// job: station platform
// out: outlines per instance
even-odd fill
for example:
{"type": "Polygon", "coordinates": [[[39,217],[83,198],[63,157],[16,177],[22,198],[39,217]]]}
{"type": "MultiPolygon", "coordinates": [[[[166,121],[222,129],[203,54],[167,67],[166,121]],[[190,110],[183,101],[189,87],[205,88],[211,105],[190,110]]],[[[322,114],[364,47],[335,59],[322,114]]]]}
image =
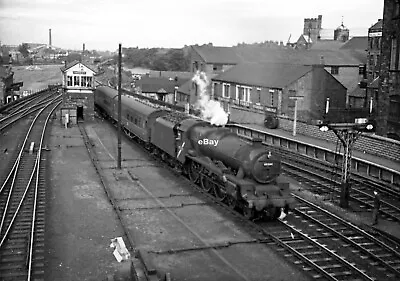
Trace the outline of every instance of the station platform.
{"type": "MultiPolygon", "coordinates": [[[[269,134],[274,135],[292,140],[306,143],[321,147],[332,151],[336,151],[336,144],[331,141],[318,138],[307,135],[300,134],[296,134],[296,136],[293,136],[292,132],[287,131],[282,129],[268,129],[263,126],[255,124],[234,124],[237,125],[242,126],[266,132],[269,134]]],[[[362,151],[354,149],[352,153],[354,157],[365,160],[390,169],[396,171],[400,171],[400,162],[375,155],[368,153],[368,151],[362,151]]],[[[343,152],[343,146],[342,149],[343,152]]]]}

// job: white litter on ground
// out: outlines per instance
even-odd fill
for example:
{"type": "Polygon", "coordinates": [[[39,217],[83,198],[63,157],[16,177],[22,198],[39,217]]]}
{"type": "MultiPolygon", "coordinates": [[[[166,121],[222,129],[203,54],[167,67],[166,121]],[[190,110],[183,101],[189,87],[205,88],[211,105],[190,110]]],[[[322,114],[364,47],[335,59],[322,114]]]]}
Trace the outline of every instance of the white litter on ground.
{"type": "Polygon", "coordinates": [[[126,247],[122,237],[117,237],[113,239],[111,239],[111,243],[110,247],[115,249],[113,253],[118,262],[119,262],[130,259],[130,254],[126,247]]]}

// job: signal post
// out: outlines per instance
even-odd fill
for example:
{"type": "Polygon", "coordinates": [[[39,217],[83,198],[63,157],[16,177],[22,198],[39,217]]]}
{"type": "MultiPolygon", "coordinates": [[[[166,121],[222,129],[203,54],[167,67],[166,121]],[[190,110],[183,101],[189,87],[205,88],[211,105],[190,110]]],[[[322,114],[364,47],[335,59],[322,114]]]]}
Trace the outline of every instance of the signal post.
{"type": "Polygon", "coordinates": [[[375,132],[375,121],[372,112],[372,100],[371,98],[369,110],[367,113],[364,109],[364,112],[358,109],[354,110],[348,109],[345,110],[341,109],[332,109],[329,112],[329,98],[327,98],[325,114],[323,120],[319,125],[320,130],[324,132],[332,130],[340,141],[344,148],[343,157],[341,168],[342,175],[341,176],[341,181],[340,188],[341,186],[340,199],[340,206],[344,208],[349,208],[349,203],[351,184],[350,180],[351,170],[351,164],[353,145],[362,133],[371,133],[375,132]]]}

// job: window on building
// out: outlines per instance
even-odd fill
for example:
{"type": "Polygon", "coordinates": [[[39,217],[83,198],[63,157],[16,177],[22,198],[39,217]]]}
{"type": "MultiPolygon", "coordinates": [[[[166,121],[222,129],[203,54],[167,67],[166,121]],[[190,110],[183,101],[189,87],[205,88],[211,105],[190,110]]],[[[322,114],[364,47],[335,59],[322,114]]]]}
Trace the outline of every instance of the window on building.
{"type": "Polygon", "coordinates": [[[334,75],[338,75],[339,73],[339,67],[337,66],[332,66],[331,69],[331,74],[334,75]]]}
{"type": "Polygon", "coordinates": [[[237,86],[236,89],[236,100],[247,102],[250,102],[250,99],[251,87],[239,86],[237,86]]]}
{"type": "Polygon", "coordinates": [[[221,71],[222,69],[222,65],[220,64],[214,64],[213,67],[213,71],[221,71]]]}
{"type": "Polygon", "coordinates": [[[270,102],[271,106],[274,106],[274,90],[269,90],[270,98],[270,102]]]}
{"type": "Polygon", "coordinates": [[[79,84],[80,81],[78,80],[80,80],[79,77],[80,76],[74,76],[74,86],[79,86],[80,82],[79,84]]]}
{"type": "Polygon", "coordinates": [[[72,76],[67,76],[67,86],[72,86],[73,85],[73,81],[72,83],[73,79],[72,76]]]}
{"type": "Polygon", "coordinates": [[[257,100],[258,98],[257,103],[260,104],[261,104],[261,88],[257,88],[257,100]]]}
{"type": "Polygon", "coordinates": [[[87,77],[86,83],[86,87],[93,87],[93,77],[87,77]]]}
{"type": "Polygon", "coordinates": [[[81,76],[81,82],[80,86],[82,87],[86,87],[87,77],[85,76],[81,76]]]}
{"type": "Polygon", "coordinates": [[[222,97],[229,98],[230,98],[230,84],[224,83],[223,82],[222,93],[222,97]]]}
{"type": "Polygon", "coordinates": [[[395,2],[395,6],[393,12],[394,12],[393,17],[394,18],[400,17],[400,0],[396,0],[395,2]]]}
{"type": "Polygon", "coordinates": [[[380,49],[381,39],[381,37],[375,37],[375,47],[376,49],[380,49]]]}
{"type": "Polygon", "coordinates": [[[399,59],[400,48],[399,43],[399,38],[393,38],[391,41],[391,57],[390,66],[390,70],[400,70],[399,59]]]}

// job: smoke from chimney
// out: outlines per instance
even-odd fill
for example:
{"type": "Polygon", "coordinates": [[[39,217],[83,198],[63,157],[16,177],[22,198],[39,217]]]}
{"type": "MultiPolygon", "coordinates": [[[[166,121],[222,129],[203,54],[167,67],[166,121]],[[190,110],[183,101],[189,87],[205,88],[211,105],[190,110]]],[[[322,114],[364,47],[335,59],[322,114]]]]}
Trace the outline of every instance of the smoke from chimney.
{"type": "Polygon", "coordinates": [[[196,105],[196,109],[200,109],[201,111],[202,118],[210,122],[212,125],[223,126],[228,122],[228,115],[221,106],[219,102],[214,100],[210,100],[210,96],[207,92],[207,87],[209,83],[205,73],[197,71],[195,75],[191,80],[196,83],[200,91],[198,100],[196,105]]]}
{"type": "Polygon", "coordinates": [[[51,29],[49,29],[49,46],[52,46],[52,40],[51,33],[51,29]]]}

